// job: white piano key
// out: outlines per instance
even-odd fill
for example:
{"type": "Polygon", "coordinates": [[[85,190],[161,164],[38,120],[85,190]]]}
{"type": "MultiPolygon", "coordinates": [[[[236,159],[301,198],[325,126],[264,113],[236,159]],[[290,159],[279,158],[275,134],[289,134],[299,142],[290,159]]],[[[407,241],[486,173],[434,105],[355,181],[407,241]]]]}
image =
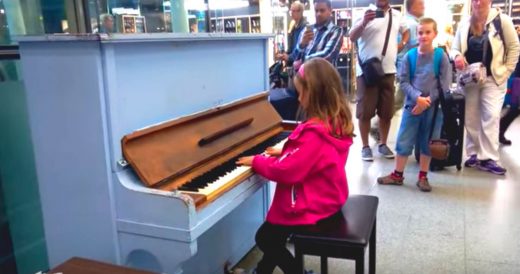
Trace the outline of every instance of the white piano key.
{"type": "MultiPolygon", "coordinates": [[[[186,191],[181,191],[188,193],[196,193],[205,195],[209,195],[216,191],[222,187],[230,181],[244,173],[248,172],[252,168],[248,166],[237,166],[236,168],[225,174],[214,181],[208,184],[206,187],[198,189],[198,192],[186,191]]],[[[273,146],[275,148],[279,148],[280,150],[283,146],[287,139],[285,139],[273,146]]]]}

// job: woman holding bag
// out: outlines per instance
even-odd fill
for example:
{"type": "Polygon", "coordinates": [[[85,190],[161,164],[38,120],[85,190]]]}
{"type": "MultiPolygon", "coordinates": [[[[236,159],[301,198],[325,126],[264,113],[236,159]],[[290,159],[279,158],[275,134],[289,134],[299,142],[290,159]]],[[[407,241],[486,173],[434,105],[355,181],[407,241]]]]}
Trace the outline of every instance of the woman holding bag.
{"type": "Polygon", "coordinates": [[[467,20],[462,21],[454,39],[451,54],[457,69],[462,70],[469,64],[482,63],[486,70],[487,77],[477,84],[463,86],[466,96],[466,111],[465,115],[466,135],[466,152],[469,157],[465,163],[465,167],[473,167],[499,175],[504,175],[507,170],[498,164],[499,156],[499,142],[498,142],[500,114],[506,91],[506,81],[515,68],[518,59],[520,47],[517,35],[510,17],[501,13],[499,9],[491,8],[491,0],[472,0],[472,14],[467,20]]]}

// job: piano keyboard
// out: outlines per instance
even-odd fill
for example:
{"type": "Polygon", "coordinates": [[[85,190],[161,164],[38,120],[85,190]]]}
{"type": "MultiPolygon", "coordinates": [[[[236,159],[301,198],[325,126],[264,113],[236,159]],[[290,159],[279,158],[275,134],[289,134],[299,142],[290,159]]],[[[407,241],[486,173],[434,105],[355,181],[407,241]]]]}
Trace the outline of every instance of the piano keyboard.
{"type": "Polygon", "coordinates": [[[179,191],[187,193],[202,194],[202,195],[211,196],[216,192],[221,190],[228,183],[243,174],[251,171],[251,167],[247,166],[237,166],[236,161],[241,157],[254,155],[263,153],[267,147],[277,147],[281,148],[286,140],[290,132],[283,132],[273,137],[244,152],[237,157],[210,171],[194,179],[178,188],[179,191]]]}

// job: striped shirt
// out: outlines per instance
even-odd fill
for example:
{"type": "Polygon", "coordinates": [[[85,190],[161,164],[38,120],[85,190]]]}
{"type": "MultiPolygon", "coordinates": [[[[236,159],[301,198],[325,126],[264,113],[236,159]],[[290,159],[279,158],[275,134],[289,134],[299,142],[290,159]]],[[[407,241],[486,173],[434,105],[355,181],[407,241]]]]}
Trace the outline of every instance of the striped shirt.
{"type": "Polygon", "coordinates": [[[338,58],[343,41],[343,29],[333,24],[331,20],[329,22],[320,27],[315,25],[312,27],[315,33],[314,38],[304,49],[299,48],[304,35],[305,30],[301,32],[297,43],[291,56],[295,60],[305,61],[314,58],[320,57],[326,59],[335,66],[338,58]]]}

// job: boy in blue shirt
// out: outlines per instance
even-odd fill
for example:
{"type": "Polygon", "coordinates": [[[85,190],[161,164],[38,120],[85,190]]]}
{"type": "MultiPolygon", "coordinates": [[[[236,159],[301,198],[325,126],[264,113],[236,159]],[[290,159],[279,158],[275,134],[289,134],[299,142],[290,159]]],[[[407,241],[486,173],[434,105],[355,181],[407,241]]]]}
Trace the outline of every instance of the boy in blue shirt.
{"type": "Polygon", "coordinates": [[[399,73],[400,85],[401,89],[406,95],[401,123],[397,138],[396,148],[395,169],[391,174],[377,179],[378,183],[384,185],[402,185],[404,178],[403,173],[408,157],[412,152],[415,144],[419,143],[420,155],[420,171],[418,177],[417,185],[421,191],[428,192],[432,189],[427,178],[427,173],[431,159],[429,145],[431,128],[435,128],[433,136],[439,136],[442,120],[442,111],[438,108],[434,124],[434,108],[440,106],[436,103],[439,98],[439,82],[442,90],[448,90],[451,82],[451,67],[447,55],[443,53],[441,49],[435,49],[432,44],[437,34],[437,24],[432,18],[422,18],[419,23],[417,30],[419,45],[417,49],[410,50],[403,58],[399,73]]]}

